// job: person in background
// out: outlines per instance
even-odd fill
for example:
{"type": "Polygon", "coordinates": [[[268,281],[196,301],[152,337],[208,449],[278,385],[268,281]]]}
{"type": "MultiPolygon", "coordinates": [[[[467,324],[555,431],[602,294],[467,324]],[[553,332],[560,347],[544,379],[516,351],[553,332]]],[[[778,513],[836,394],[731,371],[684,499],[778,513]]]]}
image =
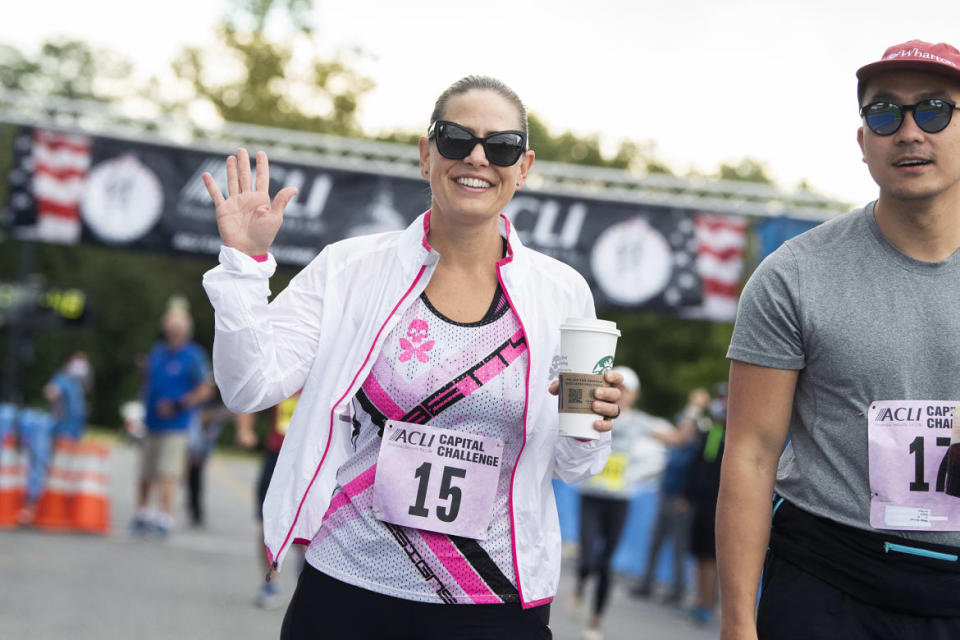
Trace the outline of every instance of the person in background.
{"type": "Polygon", "coordinates": [[[689,502],[684,498],[685,485],[690,467],[698,450],[698,434],[707,431],[713,423],[706,412],[712,398],[705,388],[697,388],[690,392],[686,408],[675,418],[676,428],[666,431],[657,431],[654,436],[668,447],[667,462],[660,486],[657,515],[648,552],[645,575],[632,590],[632,594],[638,597],[649,597],[652,593],[658,557],[665,543],[672,542],[673,564],[673,582],[664,602],[668,604],[682,604],[686,591],[686,560],[689,549],[692,513],[689,502]]]}
{"type": "Polygon", "coordinates": [[[163,318],[162,328],[165,339],[154,346],[148,357],[144,393],[147,433],[143,443],[137,497],[138,510],[131,524],[134,533],[146,533],[152,531],[164,536],[170,532],[174,524],[173,511],[176,488],[183,476],[187,459],[187,430],[199,407],[211,397],[213,390],[208,360],[201,347],[192,341],[192,320],[184,301],[173,300],[163,318]],[[158,509],[151,509],[151,498],[155,499],[158,509]]]}
{"type": "MultiPolygon", "coordinates": [[[[714,397],[709,406],[709,428],[699,434],[697,451],[690,469],[684,492],[692,511],[691,550],[696,560],[697,584],[696,602],[692,612],[693,621],[700,626],[711,622],[718,598],[718,579],[716,553],[715,521],[720,483],[721,462],[724,449],[727,399],[727,383],[720,383],[713,388],[714,397]]],[[[707,426],[705,422],[699,426],[707,426]]]]}
{"type": "Polygon", "coordinates": [[[92,385],[92,370],[87,354],[81,350],[72,354],[63,367],[51,379],[44,388],[44,395],[50,404],[52,414],[55,420],[53,437],[65,437],[78,442],[82,437],[86,426],[87,412],[87,395],[92,385]]]}
{"type": "Polygon", "coordinates": [[[232,413],[224,407],[214,391],[213,397],[196,412],[188,428],[188,468],[186,476],[187,495],[188,499],[187,503],[191,526],[196,528],[203,527],[205,523],[204,490],[204,470],[207,462],[216,445],[225,422],[234,417],[232,413]]]}
{"type": "Polygon", "coordinates": [[[27,490],[24,503],[18,515],[18,522],[25,526],[33,522],[36,512],[36,505],[44,489],[53,450],[53,443],[58,438],[65,438],[76,443],[82,438],[86,425],[87,408],[86,391],[92,377],[90,364],[85,352],[79,351],[71,355],[62,368],[58,370],[44,387],[43,393],[50,406],[50,418],[39,412],[30,413],[30,418],[24,418],[21,423],[22,433],[28,454],[27,490]]]}
{"type": "Polygon", "coordinates": [[[584,640],[602,640],[602,617],[607,604],[611,583],[611,561],[620,539],[626,520],[630,501],[636,494],[641,484],[656,476],[662,470],[665,460],[664,446],[654,439],[653,434],[673,428],[667,421],[634,408],[640,396],[641,388],[640,381],[635,371],[624,365],[612,369],[622,375],[624,391],[620,403],[622,412],[618,419],[618,427],[613,432],[610,457],[601,473],[580,483],[580,552],[574,604],[578,605],[583,598],[588,576],[596,575],[596,583],[589,624],[583,635],[584,640]]]}
{"type": "MultiPolygon", "coordinates": [[[[282,444],[300,396],[299,392],[269,410],[269,427],[263,443],[263,452],[257,486],[257,500],[255,514],[258,524],[258,532],[256,546],[262,580],[254,598],[254,604],[259,607],[271,609],[283,606],[284,600],[277,581],[268,579],[271,573],[270,561],[263,544],[263,504],[282,444]]],[[[258,445],[258,437],[254,428],[255,414],[246,413],[236,415],[236,436],[238,445],[247,449],[252,449],[258,445]]]]}

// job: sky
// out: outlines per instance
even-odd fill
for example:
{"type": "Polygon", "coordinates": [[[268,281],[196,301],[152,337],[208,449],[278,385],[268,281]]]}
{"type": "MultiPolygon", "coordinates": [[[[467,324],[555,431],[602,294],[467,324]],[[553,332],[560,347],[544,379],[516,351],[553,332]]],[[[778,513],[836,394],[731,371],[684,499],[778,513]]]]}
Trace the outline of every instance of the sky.
{"type": "MultiPolygon", "coordinates": [[[[473,4],[434,0],[315,0],[314,20],[320,49],[329,55],[359,49],[364,55],[350,59],[377,84],[361,104],[360,123],[367,131],[425,129],[435,97],[456,79],[475,72],[503,79],[554,130],[600,135],[610,149],[620,140],[655,141],[659,156],[678,172],[715,173],[720,164],[748,156],[763,161],[778,184],[789,189],[804,179],[822,193],[856,206],[876,197],[876,187],[863,164],[857,142],[856,68],[879,59],[885,48],[914,38],[960,46],[960,1],[942,0],[916,5],[886,0],[657,0],[592,0],[588,2],[493,0],[473,4]]],[[[94,0],[82,3],[33,0],[5,13],[0,41],[30,49],[51,36],[70,35],[113,49],[134,60],[139,75],[164,72],[181,46],[212,43],[214,26],[229,8],[227,0],[166,0],[160,4],[94,0]]]]}

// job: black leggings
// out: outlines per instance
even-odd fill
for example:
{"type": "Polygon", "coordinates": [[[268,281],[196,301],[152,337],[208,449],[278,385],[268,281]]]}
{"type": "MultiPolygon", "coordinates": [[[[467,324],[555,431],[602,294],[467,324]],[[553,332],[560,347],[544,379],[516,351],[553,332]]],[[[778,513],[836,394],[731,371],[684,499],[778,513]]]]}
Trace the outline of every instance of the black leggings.
{"type": "Polygon", "coordinates": [[[281,640],[327,640],[331,639],[372,640],[511,640],[550,640],[552,636],[548,626],[550,609],[549,604],[523,610],[519,604],[469,605],[452,605],[417,602],[380,594],[338,581],[305,564],[284,619],[280,636],[281,640]]]}
{"type": "Polygon", "coordinates": [[[203,493],[203,479],[205,459],[195,460],[191,458],[189,462],[187,478],[188,498],[188,508],[192,524],[196,526],[204,524],[203,493]]]}
{"type": "Polygon", "coordinates": [[[580,556],[577,586],[577,596],[582,597],[586,578],[592,573],[597,573],[596,591],[593,606],[593,613],[598,616],[602,614],[606,606],[610,584],[611,560],[624,527],[629,504],[627,500],[582,496],[580,504],[580,556]]]}

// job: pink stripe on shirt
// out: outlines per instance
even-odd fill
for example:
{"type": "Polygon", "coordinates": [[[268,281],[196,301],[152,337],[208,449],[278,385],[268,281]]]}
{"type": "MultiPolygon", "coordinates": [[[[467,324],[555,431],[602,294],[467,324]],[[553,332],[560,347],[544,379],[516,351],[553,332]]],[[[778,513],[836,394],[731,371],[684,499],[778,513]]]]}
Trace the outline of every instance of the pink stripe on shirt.
{"type": "Polygon", "coordinates": [[[495,595],[447,536],[423,530],[418,530],[424,541],[443,565],[447,571],[475,604],[500,604],[504,601],[495,595]]]}
{"type": "Polygon", "coordinates": [[[324,521],[339,509],[348,503],[358,495],[374,485],[376,474],[376,464],[374,464],[351,481],[344,485],[343,490],[332,498],[328,509],[323,518],[324,521]]]}
{"type": "Polygon", "coordinates": [[[516,333],[510,340],[511,344],[508,344],[501,353],[501,356],[509,363],[511,363],[521,356],[527,349],[527,345],[525,341],[521,344],[514,345],[524,338],[523,330],[516,333]]]}
{"type": "Polygon", "coordinates": [[[389,419],[400,420],[406,413],[401,409],[381,386],[371,371],[362,386],[364,391],[376,407],[389,419]]]}

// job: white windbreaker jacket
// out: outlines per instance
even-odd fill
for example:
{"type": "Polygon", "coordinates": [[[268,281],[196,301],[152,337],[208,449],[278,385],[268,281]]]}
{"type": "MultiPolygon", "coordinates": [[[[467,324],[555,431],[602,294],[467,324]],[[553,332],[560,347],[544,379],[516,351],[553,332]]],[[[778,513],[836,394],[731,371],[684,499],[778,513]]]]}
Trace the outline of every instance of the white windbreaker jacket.
{"type": "MultiPolygon", "coordinates": [[[[408,306],[423,292],[441,256],[428,244],[429,210],[403,231],[356,237],[329,245],[269,304],[269,278],[277,267],[273,256],[261,263],[236,250],[222,246],[219,266],[206,273],[202,282],[215,310],[214,375],[226,406],[236,412],[254,412],[269,408],[302,389],[264,503],[263,518],[267,552],[276,569],[293,543],[309,543],[319,529],[336,485],[336,471],[353,452],[351,441],[352,398],[369,373],[386,339],[408,306]]],[[[561,538],[551,479],[555,477],[573,483],[602,471],[610,451],[609,432],[593,442],[559,437],[557,399],[547,392],[554,358],[559,355],[560,323],[567,317],[596,317],[592,297],[586,281],[571,267],[522,246],[507,217],[501,216],[500,229],[508,244],[507,256],[497,263],[498,277],[529,344],[522,446],[511,483],[510,502],[514,565],[522,604],[526,608],[550,602],[559,582],[561,538]]]]}

